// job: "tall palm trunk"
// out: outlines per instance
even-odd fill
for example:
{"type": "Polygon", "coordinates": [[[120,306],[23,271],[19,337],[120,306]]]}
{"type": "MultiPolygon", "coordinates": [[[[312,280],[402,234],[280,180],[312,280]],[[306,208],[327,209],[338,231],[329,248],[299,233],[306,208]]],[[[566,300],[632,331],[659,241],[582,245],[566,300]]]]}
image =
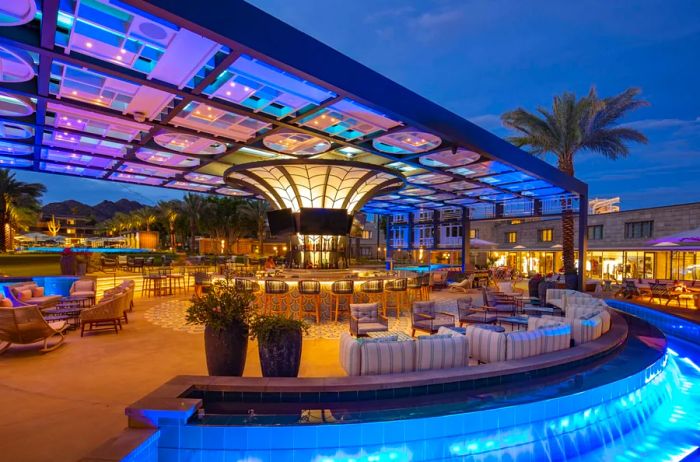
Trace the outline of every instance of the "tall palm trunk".
{"type": "Polygon", "coordinates": [[[7,252],[7,230],[9,221],[9,217],[6,211],[6,204],[4,200],[0,202],[0,206],[2,211],[0,214],[0,252],[4,253],[7,252]]]}
{"type": "MultiPolygon", "coordinates": [[[[573,210],[566,204],[567,199],[561,198],[562,211],[561,219],[562,227],[562,252],[564,268],[564,273],[575,273],[574,242],[575,234],[574,217],[573,210]]],[[[573,155],[563,156],[558,163],[558,167],[561,171],[570,176],[574,176],[573,160],[573,155]]],[[[554,268],[555,272],[558,269],[554,268]]]]}
{"type": "Polygon", "coordinates": [[[170,245],[173,252],[176,248],[175,235],[175,227],[173,222],[170,222],[169,226],[170,238],[170,245]]]}

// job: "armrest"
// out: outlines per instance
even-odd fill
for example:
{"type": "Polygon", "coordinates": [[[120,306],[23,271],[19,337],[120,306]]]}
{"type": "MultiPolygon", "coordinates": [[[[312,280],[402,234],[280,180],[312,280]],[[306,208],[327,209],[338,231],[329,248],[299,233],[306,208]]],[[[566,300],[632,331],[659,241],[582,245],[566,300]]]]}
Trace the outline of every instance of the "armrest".
{"type": "Polygon", "coordinates": [[[441,311],[437,313],[446,316],[448,316],[453,318],[456,316],[452,313],[441,311]]]}
{"type": "Polygon", "coordinates": [[[432,316],[422,313],[413,313],[414,316],[423,318],[424,319],[434,319],[434,316],[432,316]]]}

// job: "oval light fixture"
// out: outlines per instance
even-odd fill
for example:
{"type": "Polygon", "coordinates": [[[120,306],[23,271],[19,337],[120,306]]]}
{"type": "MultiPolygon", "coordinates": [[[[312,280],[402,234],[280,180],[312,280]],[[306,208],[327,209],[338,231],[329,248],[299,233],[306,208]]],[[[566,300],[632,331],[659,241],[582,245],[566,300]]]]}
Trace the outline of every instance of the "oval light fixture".
{"type": "Polygon", "coordinates": [[[308,134],[293,132],[283,132],[281,133],[276,133],[266,136],[263,140],[263,144],[270,149],[286,154],[302,156],[309,156],[322,153],[330,149],[331,145],[327,140],[308,134]]]}

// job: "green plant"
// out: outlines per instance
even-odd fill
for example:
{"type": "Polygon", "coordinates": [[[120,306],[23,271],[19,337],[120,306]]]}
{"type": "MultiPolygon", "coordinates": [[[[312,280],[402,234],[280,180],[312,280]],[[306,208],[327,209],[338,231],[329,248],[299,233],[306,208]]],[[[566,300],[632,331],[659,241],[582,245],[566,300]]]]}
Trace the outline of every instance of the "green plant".
{"type": "Polygon", "coordinates": [[[188,324],[203,324],[214,328],[223,329],[236,325],[249,326],[253,309],[252,303],[255,296],[247,292],[236,290],[232,280],[222,280],[214,283],[209,291],[200,296],[196,296],[192,298],[190,307],[187,308],[186,320],[188,324]]]}
{"type": "MultiPolygon", "coordinates": [[[[628,113],[644,106],[649,106],[648,102],[637,98],[640,92],[639,88],[630,88],[612,97],[600,98],[593,87],[585,97],[577,98],[575,94],[568,92],[554,97],[551,110],[544,107],[538,107],[536,114],[519,107],[502,115],[502,121],[505,126],[515,130],[516,134],[507,140],[519,147],[528,147],[531,154],[543,157],[550,153],[556,157],[558,169],[570,176],[574,176],[574,159],[577,153],[587,152],[600,154],[609,159],[615,160],[628,155],[630,151],[629,143],[646,143],[647,139],[641,132],[620,123],[628,113]]],[[[574,222],[573,211],[562,201],[562,237],[564,268],[566,273],[572,274],[576,272],[574,262],[574,222]]]]}
{"type": "Polygon", "coordinates": [[[251,339],[257,339],[261,342],[269,341],[278,332],[293,330],[300,330],[304,333],[308,333],[309,328],[306,322],[281,315],[256,315],[251,319],[250,326],[251,339]]]}

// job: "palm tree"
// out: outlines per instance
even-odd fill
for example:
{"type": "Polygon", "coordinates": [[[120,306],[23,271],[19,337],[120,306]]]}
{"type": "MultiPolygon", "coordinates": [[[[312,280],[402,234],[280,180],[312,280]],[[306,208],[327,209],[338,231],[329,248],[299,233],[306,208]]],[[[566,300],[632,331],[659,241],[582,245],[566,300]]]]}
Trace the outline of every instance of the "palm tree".
{"type": "Polygon", "coordinates": [[[264,242],[267,230],[267,213],[269,210],[269,204],[263,200],[249,200],[244,209],[244,214],[250,224],[252,229],[257,237],[260,254],[262,255],[264,242]]]}
{"type": "Polygon", "coordinates": [[[175,200],[169,201],[158,201],[157,208],[162,219],[167,223],[169,234],[170,249],[175,250],[176,246],[175,237],[175,225],[179,215],[178,211],[179,209],[179,201],[175,200]]]}
{"type": "Polygon", "coordinates": [[[12,225],[19,222],[18,218],[27,211],[37,212],[40,208],[39,198],[46,190],[44,185],[37,183],[25,183],[17,180],[14,173],[11,173],[6,170],[0,170],[0,252],[7,252],[7,232],[11,230],[12,225]]]}
{"type": "MultiPolygon", "coordinates": [[[[578,100],[574,93],[567,92],[554,97],[552,109],[538,106],[536,114],[520,108],[504,113],[502,119],[504,125],[515,130],[517,134],[507,139],[518,147],[528,146],[531,154],[543,157],[550,153],[556,155],[558,168],[567,175],[574,176],[574,158],[578,152],[594,152],[614,160],[629,155],[628,142],[646,143],[647,139],[642,133],[632,128],[619,125],[620,120],[629,112],[649,104],[648,102],[637,98],[641,90],[637,88],[630,88],[617,95],[601,99],[595,90],[592,86],[588,94],[578,100]]],[[[562,243],[565,274],[575,274],[574,255],[574,228],[573,211],[565,209],[562,214],[562,243]]]]}
{"type": "Polygon", "coordinates": [[[193,252],[195,248],[195,240],[199,225],[202,212],[204,208],[204,201],[203,196],[191,193],[187,193],[184,197],[182,203],[182,214],[187,217],[189,227],[190,241],[190,251],[193,252]]]}
{"type": "Polygon", "coordinates": [[[150,232],[150,228],[152,224],[156,223],[157,219],[157,215],[153,208],[149,207],[144,207],[136,212],[136,213],[140,219],[141,225],[145,225],[147,232],[150,232]]]}

